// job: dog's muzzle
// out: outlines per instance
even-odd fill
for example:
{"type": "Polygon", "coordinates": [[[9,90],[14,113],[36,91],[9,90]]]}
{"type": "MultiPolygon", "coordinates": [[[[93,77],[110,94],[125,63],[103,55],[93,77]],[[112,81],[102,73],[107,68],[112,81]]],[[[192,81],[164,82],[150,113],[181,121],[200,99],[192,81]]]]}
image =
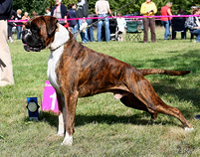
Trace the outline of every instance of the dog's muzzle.
{"type": "Polygon", "coordinates": [[[41,50],[41,48],[42,50],[44,46],[42,45],[44,45],[41,39],[37,37],[37,35],[32,33],[30,29],[26,29],[22,31],[22,41],[24,45],[24,49],[29,52],[32,51],[36,52],[40,52],[41,50]]]}

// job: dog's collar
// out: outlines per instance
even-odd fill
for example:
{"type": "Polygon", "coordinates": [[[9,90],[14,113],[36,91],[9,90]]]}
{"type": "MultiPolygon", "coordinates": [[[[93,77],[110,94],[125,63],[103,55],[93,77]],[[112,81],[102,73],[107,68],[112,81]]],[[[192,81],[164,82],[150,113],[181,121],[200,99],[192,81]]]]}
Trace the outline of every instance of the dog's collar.
{"type": "Polygon", "coordinates": [[[60,47],[66,45],[64,44],[69,43],[67,42],[69,41],[65,42],[57,47],[53,49],[49,49],[52,51],[55,51],[60,48],[60,47]]]}
{"type": "Polygon", "coordinates": [[[72,38],[62,44],[57,47],[53,49],[50,50],[53,51],[54,51],[58,49],[62,46],[72,41],[75,37],[74,35],[72,38]]]}

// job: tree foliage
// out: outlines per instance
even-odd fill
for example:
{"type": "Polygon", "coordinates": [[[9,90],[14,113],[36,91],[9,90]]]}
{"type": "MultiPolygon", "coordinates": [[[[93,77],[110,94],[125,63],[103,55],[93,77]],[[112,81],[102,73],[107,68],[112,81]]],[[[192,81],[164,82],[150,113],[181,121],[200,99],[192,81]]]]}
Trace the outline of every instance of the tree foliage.
{"type": "MultiPolygon", "coordinates": [[[[13,8],[16,12],[17,9],[21,9],[23,12],[24,13],[25,11],[29,12],[30,15],[32,11],[36,11],[38,14],[43,15],[45,14],[45,10],[47,6],[48,7],[52,8],[55,4],[55,0],[14,0],[13,3],[13,8]]],[[[144,0],[117,0],[119,1],[113,0],[109,0],[110,7],[112,11],[113,12],[124,6],[129,3],[132,2],[131,4],[125,7],[118,11],[119,13],[120,11],[123,15],[127,14],[131,14],[138,15],[140,14],[140,8],[142,3],[146,1],[144,0]]],[[[181,8],[185,11],[185,14],[191,14],[191,7],[194,6],[198,6],[199,4],[199,0],[170,0],[173,2],[172,11],[173,14],[176,14],[178,9],[181,8]]],[[[156,4],[158,11],[157,15],[160,15],[160,10],[162,6],[166,5],[167,2],[169,2],[169,0],[154,0],[152,1],[156,4]]],[[[89,14],[93,14],[95,13],[94,8],[95,8],[95,4],[97,0],[88,0],[89,8],[89,14]]],[[[72,3],[73,3],[77,4],[77,0],[62,0],[62,3],[66,5],[69,10],[68,5],[72,3]]]]}
{"type": "Polygon", "coordinates": [[[23,13],[22,12],[22,16],[24,12],[28,12],[29,14],[30,17],[33,10],[34,11],[38,13],[40,15],[44,15],[45,13],[46,6],[47,7],[51,6],[50,5],[50,1],[48,0],[14,0],[13,3],[13,8],[16,12],[18,10],[16,9],[21,9],[23,13]]]}

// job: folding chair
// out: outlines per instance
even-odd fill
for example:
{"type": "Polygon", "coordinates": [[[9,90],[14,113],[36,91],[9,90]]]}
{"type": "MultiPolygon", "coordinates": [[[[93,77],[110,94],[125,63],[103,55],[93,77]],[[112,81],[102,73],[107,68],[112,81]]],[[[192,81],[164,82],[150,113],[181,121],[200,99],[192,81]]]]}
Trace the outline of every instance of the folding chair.
{"type": "Polygon", "coordinates": [[[176,32],[181,32],[181,37],[182,39],[186,39],[186,31],[185,24],[186,18],[184,17],[174,17],[172,20],[172,39],[175,39],[176,37],[176,32]]]}
{"type": "Polygon", "coordinates": [[[126,41],[130,41],[133,40],[137,41],[141,40],[141,37],[140,36],[142,32],[142,30],[139,30],[137,29],[138,25],[138,21],[128,21],[126,24],[127,28],[126,35],[126,41]]]}

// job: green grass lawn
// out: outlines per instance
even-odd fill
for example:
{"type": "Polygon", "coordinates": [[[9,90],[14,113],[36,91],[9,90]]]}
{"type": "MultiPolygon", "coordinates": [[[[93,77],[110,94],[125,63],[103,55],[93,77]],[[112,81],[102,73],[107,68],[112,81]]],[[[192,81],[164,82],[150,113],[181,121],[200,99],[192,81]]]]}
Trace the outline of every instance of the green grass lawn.
{"type": "Polygon", "coordinates": [[[33,122],[28,120],[28,112],[26,107],[26,97],[38,97],[40,106],[44,88],[44,83],[47,78],[47,61],[50,53],[49,50],[44,50],[39,53],[29,52],[24,51],[22,41],[17,41],[9,44],[10,49],[12,56],[15,84],[14,86],[0,87],[2,94],[0,97],[0,156],[4,157],[13,156],[33,157],[44,156],[61,156],[88,157],[92,156],[97,157],[117,157],[121,156],[126,157],[136,156],[141,157],[159,157],[164,156],[168,157],[181,156],[200,156],[200,123],[192,118],[200,113],[200,44],[191,42],[189,32],[187,40],[180,40],[180,32],[177,36],[177,40],[164,41],[164,28],[156,28],[157,42],[145,44],[141,42],[129,41],[120,42],[112,41],[108,43],[104,42],[99,43],[94,42],[84,45],[96,51],[107,54],[128,63],[137,68],[158,68],[174,70],[189,70],[192,72],[185,76],[176,76],[156,75],[146,76],[162,100],[171,106],[176,107],[182,112],[185,117],[194,127],[194,131],[190,132],[185,132],[180,121],[171,116],[159,114],[154,124],[149,122],[150,116],[148,113],[130,108],[125,107],[120,101],[114,99],[113,94],[107,93],[79,99],[76,114],[74,140],[73,146],[69,147],[60,145],[64,138],[55,136],[57,132],[58,119],[55,114],[40,111],[40,118],[39,122],[33,122]]]}

